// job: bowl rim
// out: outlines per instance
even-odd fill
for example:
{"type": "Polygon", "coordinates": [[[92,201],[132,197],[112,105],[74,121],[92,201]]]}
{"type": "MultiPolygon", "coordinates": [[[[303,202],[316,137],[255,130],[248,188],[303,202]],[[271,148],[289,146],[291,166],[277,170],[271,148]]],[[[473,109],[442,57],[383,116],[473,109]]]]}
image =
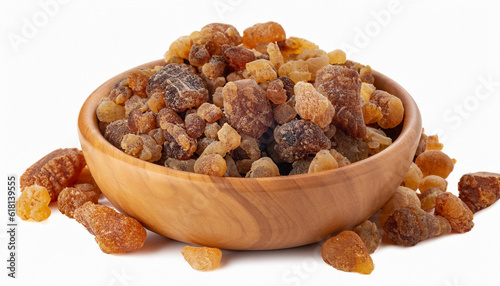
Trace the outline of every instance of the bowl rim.
{"type": "Polygon", "coordinates": [[[218,177],[172,169],[155,163],[144,161],[127,154],[114,146],[104,138],[99,129],[96,113],[97,106],[100,100],[109,93],[111,87],[124,78],[131,72],[139,68],[151,68],[158,65],[165,65],[164,60],[160,59],[137,66],[121,73],[107,80],[91,93],[86,99],[80,110],[78,118],[78,132],[80,140],[86,140],[91,145],[103,153],[125,163],[150,171],[168,176],[173,176],[196,181],[205,182],[209,181],[214,184],[224,184],[228,183],[241,184],[247,182],[254,181],[263,184],[269,181],[276,181],[284,183],[306,177],[311,178],[329,176],[334,176],[342,172],[348,171],[362,165],[370,164],[374,161],[383,160],[391,151],[399,149],[406,143],[404,139],[418,126],[421,133],[421,116],[417,104],[408,92],[396,82],[390,78],[379,72],[372,70],[372,73],[375,78],[375,86],[382,84],[386,85],[389,84],[396,89],[400,90],[402,94],[393,94],[402,100],[404,108],[404,114],[403,125],[400,133],[390,146],[378,153],[367,158],[336,169],[310,174],[281,175],[276,177],[249,178],[243,177],[218,177]]]}

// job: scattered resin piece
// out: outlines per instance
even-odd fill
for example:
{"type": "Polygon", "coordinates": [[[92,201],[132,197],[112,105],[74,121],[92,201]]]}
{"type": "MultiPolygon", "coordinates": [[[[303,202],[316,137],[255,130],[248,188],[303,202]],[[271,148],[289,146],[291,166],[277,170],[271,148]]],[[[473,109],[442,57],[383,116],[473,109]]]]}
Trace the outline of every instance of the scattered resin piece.
{"type": "Polygon", "coordinates": [[[120,119],[124,119],[125,117],[125,107],[121,105],[119,105],[112,101],[107,98],[104,98],[99,104],[97,107],[96,112],[97,118],[102,122],[112,122],[120,119]]]}
{"type": "Polygon", "coordinates": [[[250,170],[246,173],[246,177],[248,178],[267,177],[271,177],[278,176],[280,175],[278,166],[274,163],[272,159],[268,157],[263,157],[251,163],[251,167],[250,170]]]}
{"type": "Polygon", "coordinates": [[[438,135],[431,135],[427,137],[426,146],[426,150],[442,150],[444,146],[443,144],[439,142],[439,138],[438,135]]]}
{"type": "Polygon", "coordinates": [[[270,21],[265,23],[258,23],[244,30],[242,40],[244,46],[251,49],[256,47],[260,43],[266,43],[277,42],[282,41],[286,39],[286,35],[285,31],[281,25],[275,22],[270,21]]]}
{"type": "Polygon", "coordinates": [[[202,66],[210,60],[211,56],[205,45],[195,44],[194,43],[191,47],[189,55],[189,63],[193,66],[198,67],[202,66]]]}
{"type": "MultiPolygon", "coordinates": [[[[369,103],[370,101],[371,95],[376,89],[376,88],[373,84],[369,84],[364,82],[362,82],[360,94],[365,103],[369,103]]],[[[377,105],[372,102],[372,104],[376,106],[380,109],[377,105]]],[[[376,120],[375,122],[377,122],[376,120]]]]}
{"type": "Polygon", "coordinates": [[[256,60],[255,53],[250,50],[242,46],[234,46],[224,45],[221,47],[224,58],[227,62],[230,67],[237,71],[241,70],[245,70],[247,62],[248,63],[256,60]]]}
{"type": "Polygon", "coordinates": [[[262,83],[267,81],[271,81],[277,78],[277,74],[272,63],[270,61],[263,59],[260,59],[253,61],[246,64],[246,68],[250,74],[250,78],[254,79],[257,83],[262,83]]]}
{"type": "Polygon", "coordinates": [[[143,113],[139,110],[135,109],[130,112],[129,117],[127,122],[127,126],[129,130],[135,133],[142,134],[146,134],[155,128],[156,128],[156,124],[157,120],[152,111],[150,111],[143,113]]]}
{"type": "Polygon", "coordinates": [[[374,253],[377,248],[381,242],[381,236],[376,224],[370,220],[366,220],[353,229],[353,230],[361,239],[365,245],[369,254],[374,253]]]}
{"type": "Polygon", "coordinates": [[[273,123],[273,114],[271,106],[266,96],[266,92],[252,79],[246,79],[228,83],[223,87],[224,105],[225,113],[228,119],[228,123],[239,132],[255,138],[261,137],[273,123]]]}
{"type": "Polygon", "coordinates": [[[295,99],[296,100],[295,109],[298,115],[303,119],[311,120],[315,123],[320,127],[323,128],[327,126],[331,123],[333,118],[335,114],[335,109],[329,100],[315,89],[311,83],[298,82],[294,87],[295,99]]]}
{"type": "Polygon", "coordinates": [[[363,139],[359,138],[355,138],[352,136],[345,133],[341,130],[337,129],[333,137],[333,142],[332,147],[348,159],[352,163],[368,158],[369,154],[368,145],[363,139]]]}
{"type": "Polygon", "coordinates": [[[421,182],[423,178],[423,174],[419,168],[416,164],[412,162],[408,171],[403,180],[403,186],[407,187],[415,191],[418,189],[421,182]]]}
{"type": "Polygon", "coordinates": [[[240,146],[241,142],[241,137],[236,130],[229,125],[229,124],[225,123],[221,129],[217,132],[219,140],[226,148],[226,149],[230,151],[235,149],[240,146]]]}
{"type": "Polygon", "coordinates": [[[421,205],[420,201],[415,191],[409,188],[405,187],[399,186],[396,191],[387,202],[383,207],[379,215],[379,221],[381,226],[384,226],[389,216],[397,209],[401,208],[414,206],[419,208],[421,205]]]}
{"type": "Polygon", "coordinates": [[[203,155],[199,157],[196,161],[194,165],[194,170],[196,173],[209,175],[214,176],[222,177],[225,173],[227,169],[226,162],[222,156],[218,154],[209,154],[207,155],[203,154],[203,155]]]}
{"type": "Polygon", "coordinates": [[[124,151],[126,153],[142,160],[152,162],[158,161],[162,155],[162,146],[152,137],[150,135],[144,134],[137,135],[133,134],[128,134],[123,137],[121,144],[121,147],[124,151]]]}
{"type": "MultiPolygon", "coordinates": [[[[108,97],[110,99],[115,103],[121,105],[122,105],[132,96],[133,92],[129,86],[129,78],[119,81],[111,91],[108,97]]],[[[130,73],[134,75],[134,72],[130,73]]],[[[132,80],[132,84],[134,83],[132,80]]]]}
{"type": "Polygon", "coordinates": [[[346,60],[346,53],[343,51],[338,49],[333,51],[332,51],[327,54],[329,58],[330,62],[330,64],[344,64],[346,60]]]}
{"type": "MultiPolygon", "coordinates": [[[[133,91],[134,94],[139,96],[141,97],[145,97],[147,96],[146,91],[147,85],[150,77],[157,71],[162,67],[160,67],[159,66],[154,69],[137,69],[133,71],[128,75],[127,80],[129,88],[133,91]]],[[[116,101],[118,103],[119,99],[118,97],[116,101]]],[[[127,101],[125,100],[119,100],[122,101],[127,101]]]]}
{"type": "Polygon", "coordinates": [[[218,132],[221,128],[219,124],[215,122],[213,123],[207,123],[205,127],[205,130],[204,135],[209,138],[213,139],[218,140],[218,132]]]}
{"type": "Polygon", "coordinates": [[[500,198],[500,174],[484,172],[477,172],[475,173],[466,174],[461,177],[458,185],[459,191],[459,197],[469,208],[472,212],[476,212],[491,205],[500,198]]]}
{"type": "Polygon", "coordinates": [[[334,124],[356,138],[363,138],[366,134],[366,128],[363,116],[360,93],[361,87],[361,81],[357,72],[346,67],[332,65],[328,65],[318,71],[315,86],[318,91],[326,96],[335,107],[335,115],[333,119],[334,124]]]}
{"type": "Polygon", "coordinates": [[[111,143],[113,145],[118,148],[121,148],[121,143],[124,136],[131,133],[130,129],[128,129],[126,120],[118,120],[113,122],[112,122],[106,126],[104,134],[105,139],[111,143]]]}
{"type": "Polygon", "coordinates": [[[338,168],[338,164],[335,158],[331,155],[330,150],[321,150],[316,153],[316,154],[309,166],[308,173],[315,173],[330,170],[337,168],[338,168]]]}
{"type": "Polygon", "coordinates": [[[288,98],[287,96],[287,92],[284,88],[284,83],[280,79],[276,79],[272,81],[271,81],[268,86],[266,92],[267,99],[271,101],[275,104],[282,104],[286,102],[288,98]]]}
{"type": "Polygon", "coordinates": [[[383,116],[381,108],[374,103],[372,102],[363,102],[362,107],[363,116],[365,124],[372,124],[376,123],[381,120],[383,116]]]}
{"type": "Polygon", "coordinates": [[[452,229],[457,232],[462,233],[470,231],[474,227],[473,218],[473,214],[466,204],[456,196],[449,192],[446,192],[436,197],[435,209],[435,213],[447,219],[450,223],[452,229]]]}
{"type": "Polygon", "coordinates": [[[276,145],[273,148],[278,158],[272,158],[276,161],[281,161],[290,163],[311,154],[315,154],[321,150],[329,150],[331,146],[331,142],[324,134],[320,127],[316,124],[310,121],[304,120],[295,120],[276,127],[273,134],[276,145]]]}
{"type": "Polygon", "coordinates": [[[189,59],[189,55],[191,48],[192,43],[191,39],[187,36],[181,36],[173,42],[171,44],[168,51],[165,53],[164,58],[165,62],[169,62],[172,58],[178,57],[184,59],[189,59]]]}
{"type": "Polygon", "coordinates": [[[431,209],[435,208],[436,201],[436,197],[445,192],[438,187],[432,187],[430,188],[418,195],[419,198],[421,202],[421,208],[425,211],[431,210],[431,209]]]}
{"type": "Polygon", "coordinates": [[[202,79],[197,75],[192,73],[187,65],[183,64],[169,63],[150,77],[147,88],[147,93],[150,97],[156,94],[161,94],[164,98],[166,105],[177,112],[181,112],[189,108],[195,108],[208,101],[208,90],[206,89],[202,79]]]}
{"type": "MultiPolygon", "coordinates": [[[[142,113],[147,112],[150,106],[149,103],[150,100],[146,99],[148,98],[143,98],[137,95],[133,95],[132,97],[125,102],[125,119],[130,117],[130,113],[134,110],[138,110],[142,113]]],[[[164,103],[163,101],[163,105],[164,107],[164,103]]]]}
{"type": "Polygon", "coordinates": [[[342,231],[342,232],[326,241],[321,248],[321,255],[324,261],[328,264],[339,270],[349,272],[355,272],[363,274],[370,274],[374,268],[373,262],[361,238],[353,231],[342,231]]]}
{"type": "Polygon", "coordinates": [[[196,31],[192,33],[189,37],[194,44],[198,44],[205,45],[207,49],[211,55],[221,55],[221,47],[226,44],[233,46],[237,46],[241,44],[242,39],[237,29],[233,26],[228,24],[218,23],[211,23],[204,26],[200,31],[196,31]]]}
{"type": "Polygon", "coordinates": [[[219,267],[222,256],[222,252],[217,248],[201,247],[185,246],[181,252],[184,258],[189,264],[193,269],[200,271],[209,271],[217,269],[219,267]]]}
{"type": "Polygon", "coordinates": [[[323,56],[313,57],[309,58],[305,61],[308,66],[308,69],[311,75],[311,81],[315,81],[317,73],[320,69],[328,65],[329,65],[329,59],[327,55],[321,55],[323,56]]]}
{"type": "Polygon", "coordinates": [[[87,202],[74,211],[74,218],[88,230],[93,235],[100,248],[104,253],[111,254],[119,254],[137,250],[143,246],[147,235],[145,228],[136,220],[118,212],[106,206],[95,204],[91,202],[87,202]]]}
{"type": "Polygon", "coordinates": [[[216,79],[220,77],[224,76],[225,69],[228,64],[223,56],[213,55],[207,63],[202,66],[202,72],[207,78],[212,79],[216,79]]]}
{"type": "Polygon", "coordinates": [[[439,219],[438,217],[428,213],[418,207],[403,207],[395,210],[387,220],[383,226],[384,232],[391,241],[399,245],[412,246],[426,239],[449,233],[451,232],[450,224],[444,219],[439,219]]]}
{"type": "Polygon", "coordinates": [[[27,220],[32,219],[38,222],[46,220],[51,214],[51,210],[48,206],[51,201],[51,198],[48,191],[45,187],[41,186],[35,184],[25,188],[15,203],[15,207],[17,216],[23,220],[27,220]]]}
{"type": "Polygon", "coordinates": [[[184,126],[184,122],[182,118],[173,110],[171,108],[165,107],[160,110],[157,114],[157,120],[158,124],[161,128],[165,130],[166,129],[168,124],[173,124],[181,126],[181,127],[184,126]]]}
{"type": "Polygon", "coordinates": [[[445,192],[447,188],[447,181],[441,177],[436,175],[431,175],[424,177],[421,181],[419,185],[420,192],[422,193],[429,189],[430,188],[434,187],[438,187],[441,191],[445,192]]]}
{"type": "Polygon", "coordinates": [[[210,103],[203,103],[197,110],[197,114],[203,119],[209,123],[213,123],[217,121],[221,118],[223,113],[221,109],[215,105],[210,103]]]}
{"type": "Polygon", "coordinates": [[[303,60],[298,60],[294,61],[288,61],[281,65],[278,71],[279,76],[281,77],[285,76],[291,79],[295,83],[302,81],[307,81],[311,80],[312,76],[309,70],[309,65],[303,60]]]}
{"type": "Polygon", "coordinates": [[[422,153],[416,158],[415,162],[419,167],[423,173],[424,177],[430,175],[437,175],[445,179],[447,178],[449,174],[453,171],[454,167],[454,163],[450,157],[441,151],[437,150],[430,150],[422,153]]]}
{"type": "Polygon", "coordinates": [[[188,135],[192,138],[197,138],[203,135],[205,130],[206,124],[205,120],[204,120],[198,115],[194,113],[193,113],[186,115],[185,120],[186,131],[188,135]]]}
{"type": "Polygon", "coordinates": [[[57,203],[59,211],[70,218],[74,218],[74,212],[77,208],[81,206],[87,202],[97,203],[101,193],[100,189],[94,184],[85,183],[83,184],[76,184],[72,187],[67,187],[60,192],[59,194],[57,203]]]}
{"type": "Polygon", "coordinates": [[[75,148],[69,149],[58,149],[51,152],[39,160],[27,169],[20,178],[20,184],[21,190],[35,184],[45,187],[49,193],[52,201],[56,201],[60,191],[66,187],[71,186],[77,179],[86,164],[82,151],[75,148]]]}
{"type": "Polygon", "coordinates": [[[279,69],[279,68],[284,62],[283,56],[280,50],[278,45],[276,43],[272,42],[267,45],[266,50],[269,56],[269,60],[273,65],[276,68],[274,69],[279,69]]]}
{"type": "Polygon", "coordinates": [[[374,90],[370,97],[370,102],[374,103],[381,108],[382,116],[378,122],[377,120],[378,125],[384,129],[393,128],[400,124],[402,122],[404,115],[404,110],[402,102],[399,98],[384,91],[380,90],[374,90]]]}
{"type": "Polygon", "coordinates": [[[187,134],[186,130],[176,125],[170,124],[165,131],[165,140],[163,150],[164,154],[166,158],[174,158],[180,160],[184,160],[188,159],[193,155],[197,148],[197,140],[191,137],[187,134]]]}
{"type": "Polygon", "coordinates": [[[294,108],[288,104],[280,104],[276,106],[275,106],[273,110],[273,116],[275,121],[279,124],[283,124],[288,122],[295,118],[297,114],[294,108]]]}

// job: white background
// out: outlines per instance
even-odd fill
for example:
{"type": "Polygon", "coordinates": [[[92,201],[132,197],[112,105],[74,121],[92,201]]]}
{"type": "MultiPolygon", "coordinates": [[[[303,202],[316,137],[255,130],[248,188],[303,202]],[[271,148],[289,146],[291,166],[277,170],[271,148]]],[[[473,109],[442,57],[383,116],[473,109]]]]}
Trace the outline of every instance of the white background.
{"type": "MultiPolygon", "coordinates": [[[[288,35],[307,38],[327,51],[341,47],[347,50],[350,59],[364,63],[394,79],[407,89],[419,105],[427,134],[439,133],[445,145],[445,152],[459,161],[448,179],[450,191],[458,195],[457,182],[463,173],[478,171],[500,172],[499,140],[500,102],[500,28],[499,6],[496,1],[296,1],[252,1],[230,0],[186,1],[102,1],[50,0],[26,1],[2,0],[0,6],[0,154],[1,223],[6,226],[7,174],[21,175],[27,167],[50,151],[62,147],[79,147],[76,122],[79,110],[87,96],[104,81],[127,69],[162,57],[172,41],[212,22],[232,23],[240,32],[255,23],[272,20],[282,24],[288,35]]],[[[89,233],[80,225],[64,216],[53,205],[51,217],[43,223],[19,222],[17,279],[6,278],[7,234],[0,226],[0,278],[9,285],[110,285],[219,285],[382,285],[497,285],[500,253],[500,202],[492,207],[475,214],[473,231],[465,234],[453,234],[429,240],[408,248],[383,244],[372,256],[376,269],[368,276],[338,271],[324,263],[319,255],[319,244],[285,250],[244,252],[223,250],[223,263],[218,270],[207,273],[194,271],[183,259],[179,251],[186,245],[149,232],[144,248],[134,253],[116,256],[102,253],[89,233]]]]}

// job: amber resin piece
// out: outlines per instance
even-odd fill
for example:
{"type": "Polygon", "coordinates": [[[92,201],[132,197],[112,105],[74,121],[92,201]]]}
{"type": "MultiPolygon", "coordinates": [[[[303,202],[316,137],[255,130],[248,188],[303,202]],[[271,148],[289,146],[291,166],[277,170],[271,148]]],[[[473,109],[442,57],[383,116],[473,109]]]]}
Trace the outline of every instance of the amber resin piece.
{"type": "Polygon", "coordinates": [[[156,117],[157,119],[157,123],[161,128],[165,130],[167,127],[166,127],[169,123],[174,124],[180,126],[184,126],[184,122],[182,118],[173,110],[170,108],[166,107],[159,110],[156,117]]]}
{"type": "Polygon", "coordinates": [[[223,113],[221,109],[215,105],[210,103],[202,103],[197,110],[197,114],[208,123],[213,123],[215,122],[221,118],[223,113]]]}
{"type": "Polygon", "coordinates": [[[437,150],[430,150],[422,153],[416,158],[415,162],[421,170],[424,176],[433,175],[437,175],[445,179],[447,178],[449,174],[453,171],[454,167],[454,163],[450,157],[441,151],[437,150]]]}
{"type": "Polygon", "coordinates": [[[352,163],[362,160],[367,158],[369,154],[368,145],[363,139],[359,138],[355,138],[349,134],[345,134],[342,130],[337,129],[333,137],[334,142],[332,145],[333,148],[344,156],[352,163]]]}
{"type": "Polygon", "coordinates": [[[295,109],[291,106],[290,105],[285,103],[286,104],[282,104],[276,105],[273,109],[273,116],[275,121],[279,124],[283,124],[290,121],[296,117],[297,113],[295,109]]]}
{"type": "Polygon", "coordinates": [[[311,83],[298,82],[294,87],[295,99],[296,100],[295,109],[298,115],[303,119],[311,120],[315,123],[320,127],[323,128],[327,126],[331,123],[333,118],[335,114],[335,109],[329,100],[315,89],[311,83]]]}
{"type": "Polygon", "coordinates": [[[211,57],[211,56],[209,52],[204,45],[195,44],[191,46],[191,47],[189,55],[189,62],[192,66],[199,67],[203,65],[209,61],[211,57]]]}
{"type": "Polygon", "coordinates": [[[344,64],[346,60],[346,53],[343,51],[338,49],[333,51],[332,51],[327,54],[329,58],[330,62],[330,64],[344,64]]]}
{"type": "Polygon", "coordinates": [[[339,270],[349,272],[355,272],[363,274],[370,274],[374,268],[373,262],[361,238],[353,231],[342,231],[342,232],[326,241],[321,248],[321,255],[324,261],[328,264],[339,270]]]}
{"type": "Polygon", "coordinates": [[[194,170],[196,173],[209,175],[212,176],[222,177],[225,173],[227,169],[226,162],[222,156],[218,154],[210,154],[206,155],[204,154],[198,158],[194,164],[194,170]]]}
{"type": "Polygon", "coordinates": [[[210,54],[211,55],[221,55],[221,47],[225,44],[232,46],[237,46],[241,44],[242,39],[237,29],[233,26],[228,24],[218,23],[210,23],[201,28],[201,30],[193,32],[189,37],[194,44],[204,45],[210,54]]]}
{"type": "Polygon", "coordinates": [[[126,153],[133,156],[145,161],[153,162],[157,161],[161,158],[162,154],[162,146],[152,137],[150,135],[144,134],[137,135],[133,134],[128,134],[123,137],[121,144],[121,147],[124,151],[126,153]]]}
{"type": "Polygon", "coordinates": [[[150,111],[143,113],[139,110],[135,109],[130,112],[129,117],[127,122],[127,126],[131,132],[142,134],[146,134],[155,128],[156,128],[156,124],[157,120],[152,111],[150,111]]]}
{"type": "Polygon", "coordinates": [[[265,23],[258,23],[244,30],[242,40],[244,46],[251,49],[256,47],[260,43],[266,43],[277,42],[282,41],[286,39],[286,35],[285,31],[281,25],[275,22],[270,21],[265,23]]]}
{"type": "Polygon", "coordinates": [[[429,188],[438,187],[441,191],[445,192],[447,188],[447,181],[441,177],[436,175],[430,175],[425,177],[421,180],[421,181],[419,185],[420,192],[422,193],[429,189],[429,188]]]}
{"type": "Polygon", "coordinates": [[[436,197],[435,210],[435,214],[442,216],[447,219],[450,223],[452,229],[457,232],[462,233],[470,231],[474,227],[473,218],[473,214],[466,204],[456,196],[449,192],[446,192],[436,197]]]}
{"type": "Polygon", "coordinates": [[[19,197],[15,204],[16,214],[23,220],[27,220],[32,219],[38,222],[42,221],[46,219],[50,216],[51,212],[50,208],[48,206],[51,201],[51,198],[46,188],[35,184],[25,188],[19,197]]]}
{"type": "Polygon", "coordinates": [[[156,73],[152,75],[148,82],[147,91],[148,96],[159,94],[163,95],[166,105],[177,112],[182,112],[189,108],[196,108],[209,99],[208,91],[205,87],[203,80],[197,75],[191,72],[189,66],[184,64],[171,63],[166,65],[156,73]]]}
{"type": "Polygon", "coordinates": [[[228,151],[233,150],[240,146],[241,142],[241,137],[236,130],[229,125],[229,124],[225,123],[222,127],[217,133],[220,141],[227,149],[228,151]]]}
{"type": "Polygon", "coordinates": [[[361,239],[365,245],[369,254],[374,253],[378,247],[381,241],[381,236],[376,224],[370,220],[366,220],[353,229],[353,230],[361,239]]]}
{"type": "Polygon", "coordinates": [[[127,125],[127,121],[125,120],[118,120],[113,122],[112,122],[106,126],[104,134],[105,139],[111,143],[113,145],[118,148],[121,148],[121,144],[123,137],[127,134],[133,133],[131,132],[127,125]]]}
{"type": "Polygon", "coordinates": [[[125,114],[125,108],[123,105],[119,105],[112,101],[107,98],[103,98],[97,107],[96,112],[97,118],[102,122],[112,122],[120,119],[124,119],[126,115],[125,114]]]}
{"type": "Polygon", "coordinates": [[[235,46],[223,45],[221,48],[224,58],[227,62],[230,67],[237,71],[246,69],[246,64],[255,60],[256,58],[254,52],[242,46],[235,46]]]}
{"type": "Polygon", "coordinates": [[[188,135],[192,138],[197,138],[204,134],[206,123],[201,117],[196,114],[192,113],[187,115],[186,114],[185,121],[186,131],[188,135]]]}
{"type": "Polygon", "coordinates": [[[421,202],[421,207],[425,212],[434,208],[436,203],[436,197],[445,192],[440,189],[440,188],[436,187],[432,187],[430,188],[418,195],[419,198],[421,202]]]}
{"type": "Polygon", "coordinates": [[[403,186],[404,186],[416,191],[418,189],[421,182],[423,178],[423,174],[419,168],[416,164],[412,162],[408,171],[403,180],[403,186]]]}
{"type": "Polygon", "coordinates": [[[253,79],[246,79],[227,83],[223,88],[224,104],[225,113],[228,119],[228,123],[239,132],[255,138],[260,138],[273,123],[273,114],[271,106],[266,97],[266,93],[253,79]]]}
{"type": "Polygon", "coordinates": [[[278,166],[274,163],[272,159],[268,157],[263,157],[253,162],[250,169],[246,174],[246,178],[268,177],[280,176],[280,174],[278,166]]]}
{"type": "Polygon", "coordinates": [[[276,43],[269,43],[266,48],[266,51],[269,56],[269,60],[273,65],[276,68],[274,69],[279,69],[280,66],[284,63],[284,59],[279,47],[276,43]]]}
{"type": "Polygon", "coordinates": [[[370,102],[374,103],[381,108],[382,116],[377,122],[379,126],[385,129],[394,128],[402,122],[404,115],[404,110],[402,102],[399,98],[384,91],[380,90],[375,90],[370,97],[370,102]]]}
{"type": "Polygon", "coordinates": [[[405,187],[399,186],[396,191],[387,202],[383,207],[379,215],[379,221],[381,226],[384,226],[389,216],[397,209],[401,208],[414,206],[419,208],[421,205],[420,201],[415,191],[409,188],[405,187]]]}
{"type": "Polygon", "coordinates": [[[79,207],[89,201],[96,204],[98,201],[101,192],[97,185],[86,183],[81,184],[76,184],[72,187],[67,187],[60,192],[58,198],[58,203],[57,201],[59,211],[70,218],[74,218],[74,211],[79,207]]]}
{"type": "Polygon", "coordinates": [[[147,234],[145,228],[136,220],[118,212],[106,206],[95,204],[91,202],[87,202],[74,211],[74,218],[88,230],[93,235],[100,248],[104,253],[111,254],[119,254],[137,250],[143,246],[147,234]]]}
{"type": "Polygon", "coordinates": [[[282,104],[286,102],[288,98],[287,97],[287,93],[285,89],[284,90],[284,85],[282,81],[279,79],[275,79],[269,83],[267,89],[266,88],[266,93],[267,99],[271,101],[275,104],[282,104]]]}
{"type": "Polygon", "coordinates": [[[260,59],[253,61],[246,64],[246,68],[250,74],[250,78],[254,79],[257,83],[262,83],[267,81],[271,81],[277,78],[277,74],[272,63],[270,61],[263,59],[260,59]]]}
{"type": "Polygon", "coordinates": [[[356,71],[342,66],[328,65],[318,71],[315,86],[318,91],[326,96],[335,107],[335,115],[333,119],[334,124],[356,138],[363,138],[366,134],[366,128],[363,116],[360,93],[361,87],[361,81],[359,75],[356,71]]]}
{"type": "Polygon", "coordinates": [[[169,123],[166,124],[165,134],[164,153],[167,158],[174,158],[180,160],[185,160],[190,158],[196,150],[197,146],[197,142],[195,138],[190,137],[185,129],[176,125],[169,123]]]}
{"type": "Polygon", "coordinates": [[[477,172],[475,173],[466,174],[461,177],[458,185],[459,191],[459,197],[469,208],[472,212],[476,212],[491,205],[500,198],[500,174],[484,172],[477,172]]]}
{"type": "Polygon", "coordinates": [[[336,160],[331,154],[329,150],[319,150],[321,151],[317,152],[315,156],[311,162],[308,169],[308,173],[315,173],[330,170],[337,168],[338,168],[338,164],[336,160]]]}
{"type": "Polygon", "coordinates": [[[438,135],[431,135],[427,137],[426,151],[427,150],[442,150],[444,146],[440,141],[439,143],[439,139],[438,135]]]}
{"type": "Polygon", "coordinates": [[[108,97],[115,103],[121,105],[122,105],[132,96],[133,92],[131,88],[129,88],[129,78],[119,81],[111,91],[108,97]]]}
{"type": "Polygon", "coordinates": [[[347,158],[336,150],[334,149],[330,149],[330,153],[333,157],[337,161],[338,167],[342,167],[351,164],[351,163],[348,158],[347,158]]]}
{"type": "Polygon", "coordinates": [[[35,184],[45,187],[48,191],[52,201],[56,201],[60,191],[66,187],[72,185],[76,181],[82,170],[86,165],[85,159],[82,152],[76,148],[68,149],[57,149],[48,154],[29,167],[23,174],[20,179],[20,185],[22,189],[35,184]]]}
{"type": "Polygon", "coordinates": [[[446,220],[430,214],[418,207],[411,206],[397,209],[389,217],[383,226],[384,232],[390,240],[399,245],[412,246],[426,239],[449,233],[451,232],[451,228],[449,224],[446,220]]]}
{"type": "MultiPolygon", "coordinates": [[[[128,75],[127,80],[129,88],[133,91],[133,93],[142,97],[146,97],[146,89],[149,79],[151,76],[153,74],[157,71],[156,68],[154,69],[137,69],[133,71],[128,75]]],[[[161,67],[157,67],[159,71],[159,69],[161,67]]]]}
{"type": "Polygon", "coordinates": [[[217,269],[219,267],[222,256],[222,253],[219,248],[201,247],[186,246],[182,249],[181,253],[185,259],[193,269],[200,271],[209,271],[217,269]]]}
{"type": "Polygon", "coordinates": [[[298,60],[294,61],[288,61],[281,65],[278,71],[280,78],[285,76],[289,78],[295,83],[302,81],[307,81],[311,80],[312,76],[311,72],[309,70],[309,65],[303,60],[298,60]]]}
{"type": "Polygon", "coordinates": [[[277,162],[286,162],[290,163],[311,154],[315,154],[321,150],[329,150],[331,146],[331,142],[324,134],[320,127],[316,124],[310,121],[304,120],[294,120],[278,126],[274,130],[273,135],[276,145],[272,146],[277,157],[278,158],[272,158],[277,162]]]}

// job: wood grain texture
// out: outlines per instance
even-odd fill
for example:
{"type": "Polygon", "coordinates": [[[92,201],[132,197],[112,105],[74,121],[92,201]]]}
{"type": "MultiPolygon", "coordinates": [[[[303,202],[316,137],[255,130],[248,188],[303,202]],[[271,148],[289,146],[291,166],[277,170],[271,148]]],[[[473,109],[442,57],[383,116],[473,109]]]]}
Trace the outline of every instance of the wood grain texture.
{"type": "MultiPolygon", "coordinates": [[[[402,131],[397,140],[383,152],[369,158],[341,168],[320,173],[268,178],[221,178],[174,170],[137,159],[124,153],[107,142],[99,131],[95,112],[99,100],[108,94],[117,81],[127,76],[132,69],[114,77],[95,90],[85,102],[80,112],[78,123],[81,146],[90,170],[103,193],[115,207],[138,220],[149,229],[170,238],[183,242],[227,249],[256,250],[288,248],[317,242],[337,231],[352,227],[373,215],[389,198],[402,180],[410,165],[421,134],[421,118],[418,108],[412,98],[401,86],[382,74],[374,72],[377,88],[385,90],[401,98],[405,108],[405,117],[402,131]]],[[[141,67],[152,67],[164,63],[160,60],[146,64],[141,67]]]]}

